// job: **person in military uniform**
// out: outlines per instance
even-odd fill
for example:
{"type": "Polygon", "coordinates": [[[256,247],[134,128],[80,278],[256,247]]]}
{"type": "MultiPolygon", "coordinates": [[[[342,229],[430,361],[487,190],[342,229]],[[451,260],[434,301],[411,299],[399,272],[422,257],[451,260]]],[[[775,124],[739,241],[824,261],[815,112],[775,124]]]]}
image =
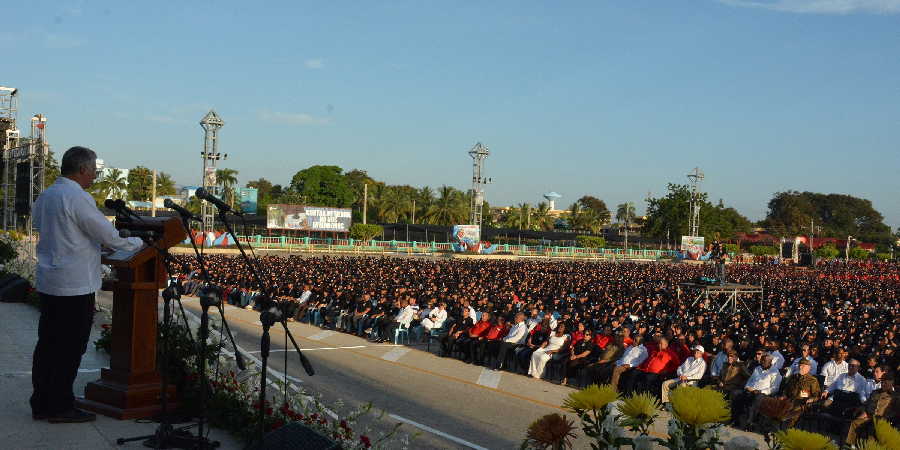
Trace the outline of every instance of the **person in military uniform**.
{"type": "Polygon", "coordinates": [[[793,403],[793,407],[785,417],[786,424],[790,427],[794,426],[798,419],[818,400],[821,395],[822,390],[817,378],[810,374],[811,367],[811,363],[809,359],[803,358],[798,363],[798,372],[790,376],[786,381],[782,391],[785,398],[793,403]]]}
{"type": "Polygon", "coordinates": [[[856,444],[859,433],[872,426],[874,418],[885,418],[893,405],[897,400],[894,394],[894,379],[886,376],[882,378],[881,387],[873,392],[869,397],[865,405],[856,412],[856,418],[850,422],[846,433],[844,442],[850,444],[856,444]]]}
{"type": "Polygon", "coordinates": [[[745,363],[739,360],[737,351],[730,349],[726,352],[727,358],[720,372],[720,376],[715,379],[712,388],[726,394],[730,400],[733,398],[735,392],[741,392],[750,376],[745,363]]]}

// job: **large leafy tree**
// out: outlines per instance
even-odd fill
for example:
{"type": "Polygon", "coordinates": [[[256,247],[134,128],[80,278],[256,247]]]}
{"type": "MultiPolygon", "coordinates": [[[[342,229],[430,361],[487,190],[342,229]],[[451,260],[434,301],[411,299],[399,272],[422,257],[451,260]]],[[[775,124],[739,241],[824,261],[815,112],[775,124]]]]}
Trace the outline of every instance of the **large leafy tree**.
{"type": "Polygon", "coordinates": [[[127,179],[128,184],[127,189],[128,199],[135,201],[149,201],[150,199],[152,187],[152,171],[144,166],[137,166],[129,171],[127,179]]]}
{"type": "Polygon", "coordinates": [[[291,180],[290,189],[299,194],[311,205],[335,207],[350,207],[354,201],[354,194],[341,168],[337,166],[331,166],[315,165],[296,173],[291,180]]]}
{"type": "Polygon", "coordinates": [[[816,226],[822,226],[823,235],[833,237],[845,237],[851,235],[860,240],[877,243],[887,246],[892,241],[890,227],[884,224],[882,214],[874,209],[870,200],[855,197],[843,194],[828,194],[808,192],[786,191],[775,194],[768,204],[769,210],[764,224],[770,228],[783,230],[788,234],[807,234],[813,221],[816,226]]]}
{"type": "MultiPolygon", "coordinates": [[[[689,234],[690,201],[691,197],[690,187],[686,185],[669,183],[666,196],[657,198],[648,198],[647,219],[643,226],[644,231],[647,235],[661,239],[665,238],[676,239],[680,236],[689,234]]],[[[729,239],[737,232],[745,232],[750,230],[752,223],[733,208],[727,207],[721,202],[715,207],[709,202],[707,193],[700,193],[698,200],[700,204],[700,221],[699,234],[710,240],[716,238],[729,239]]]]}
{"type": "Polygon", "coordinates": [[[611,215],[604,201],[593,196],[587,195],[580,197],[577,202],[581,207],[583,209],[587,209],[593,211],[594,215],[601,221],[601,224],[605,224],[609,222],[611,215]]]}
{"type": "MultiPolygon", "coordinates": [[[[584,231],[594,233],[599,232],[603,225],[607,220],[601,217],[599,213],[595,210],[587,207],[580,201],[575,201],[568,209],[568,220],[569,228],[576,231],[584,231]]],[[[606,214],[608,216],[608,210],[606,214]]]]}

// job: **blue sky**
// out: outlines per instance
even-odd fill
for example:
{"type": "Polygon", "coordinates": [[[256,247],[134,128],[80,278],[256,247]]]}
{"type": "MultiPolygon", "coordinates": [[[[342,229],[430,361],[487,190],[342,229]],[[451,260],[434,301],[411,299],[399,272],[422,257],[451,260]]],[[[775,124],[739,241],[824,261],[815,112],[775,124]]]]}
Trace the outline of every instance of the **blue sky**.
{"type": "Polygon", "coordinates": [[[480,140],[491,149],[485,172],[495,180],[486,197],[494,205],[539,201],[549,189],[561,193],[564,207],[583,194],[595,195],[611,205],[632,200],[642,212],[647,194],[662,195],[668,182],[686,183],[685,174],[698,165],[707,173],[703,187],[714,201],[720,198],[754,220],[763,218],[772,193],[789,189],[845,193],[871,199],[894,228],[900,223],[900,0],[635,0],[631,1],[287,2],[19,2],[6,6],[0,38],[0,84],[20,88],[20,128],[34,112],[48,116],[47,135],[57,152],[74,145],[92,146],[111,166],[132,167],[139,164],[171,173],[180,185],[200,181],[202,133],[198,122],[211,107],[225,120],[220,147],[230,157],[222,166],[238,169],[241,183],[263,176],[286,185],[295,171],[317,163],[364,169],[377,179],[396,184],[467,187],[472,169],[467,150],[480,140]]]}

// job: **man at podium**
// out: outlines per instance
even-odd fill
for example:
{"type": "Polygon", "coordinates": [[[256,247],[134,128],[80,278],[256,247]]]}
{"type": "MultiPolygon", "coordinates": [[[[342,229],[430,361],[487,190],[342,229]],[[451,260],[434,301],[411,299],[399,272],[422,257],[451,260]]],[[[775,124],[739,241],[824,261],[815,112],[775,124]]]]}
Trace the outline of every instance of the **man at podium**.
{"type": "Polygon", "coordinates": [[[121,238],[118,231],[98,209],[92,196],[84,190],[91,186],[96,177],[96,154],[88,148],[75,146],[66,151],[61,162],[60,177],[40,195],[34,205],[33,222],[39,232],[37,251],[36,289],[39,293],[41,314],[38,331],[38,341],[34,352],[32,373],[33,391],[30,402],[34,419],[58,423],[85,422],[95,420],[95,415],[75,408],[73,386],[82,357],[86,350],[93,320],[95,293],[101,286],[101,246],[130,251],[138,250],[143,244],[140,238],[121,238]]]}

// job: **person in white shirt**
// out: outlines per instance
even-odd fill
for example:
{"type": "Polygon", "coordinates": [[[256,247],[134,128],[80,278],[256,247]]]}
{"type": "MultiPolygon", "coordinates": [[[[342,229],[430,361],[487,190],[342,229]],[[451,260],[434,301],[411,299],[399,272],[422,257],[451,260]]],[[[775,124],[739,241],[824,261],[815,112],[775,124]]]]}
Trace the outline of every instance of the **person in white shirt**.
{"type": "Polygon", "coordinates": [[[73,384],[89,339],[93,317],[96,291],[101,288],[101,247],[130,251],[140,250],[144,243],[138,238],[121,238],[118,231],[98,209],[92,196],[84,190],[91,186],[96,176],[96,154],[88,148],[73,147],[66,151],[61,161],[60,174],[55,183],[44,191],[34,204],[33,221],[40,234],[37,248],[36,289],[40,295],[41,312],[37,344],[33,355],[32,378],[34,389],[30,402],[33,418],[53,422],[85,422],[95,420],[96,415],[74,408],[73,384]]]}
{"type": "Polygon", "coordinates": [[[889,372],[889,366],[878,366],[873,370],[873,379],[867,379],[867,391],[866,398],[870,397],[875,390],[880,389],[882,384],[881,381],[885,374],[889,372]]]}
{"type": "Polygon", "coordinates": [[[771,396],[778,392],[782,378],[779,372],[773,367],[773,359],[771,355],[766,354],[761,357],[761,361],[760,365],[756,367],[748,380],[742,393],[736,396],[735,401],[735,410],[737,418],[736,425],[740,428],[747,429],[753,422],[761,401],[767,396],[771,396]]]}
{"type": "Polygon", "coordinates": [[[620,359],[616,361],[612,374],[610,384],[614,389],[618,389],[619,381],[622,375],[643,363],[648,358],[648,352],[642,341],[642,336],[636,333],[633,338],[633,345],[629,346],[620,359]]]}
{"type": "MultiPolygon", "coordinates": [[[[528,325],[526,321],[524,313],[520,312],[516,314],[514,324],[503,339],[497,352],[498,356],[494,361],[492,370],[501,370],[510,353],[514,355],[516,348],[525,344],[529,332],[528,325]]],[[[513,363],[515,365],[516,358],[512,357],[513,363]]],[[[513,367],[514,371],[518,368],[513,367]]]]}
{"type": "Polygon", "coordinates": [[[446,302],[440,302],[437,308],[434,308],[429,311],[428,316],[421,321],[421,326],[425,329],[426,335],[431,332],[432,329],[437,329],[442,327],[447,318],[446,306],[446,302]]]}
{"type": "Polygon", "coordinates": [[[810,348],[809,344],[803,344],[801,347],[801,355],[793,360],[790,366],[786,371],[785,378],[786,379],[795,373],[798,373],[799,369],[798,367],[801,360],[806,359],[809,363],[810,366],[809,375],[816,376],[818,372],[818,362],[810,356],[810,348]]]}
{"type": "Polygon", "coordinates": [[[821,371],[821,375],[824,376],[824,385],[827,389],[832,384],[839,375],[848,372],[848,366],[845,360],[848,354],[847,350],[841,349],[835,351],[833,357],[823,367],[821,371]]]}
{"type": "MultiPolygon", "coordinates": [[[[856,394],[860,404],[864,403],[868,397],[868,391],[869,387],[868,382],[862,375],[858,373],[860,362],[852,358],[848,363],[848,372],[838,375],[833,382],[822,394],[823,398],[830,397],[829,401],[826,402],[826,407],[835,401],[835,392],[838,391],[847,394],[856,394]]],[[[851,404],[856,402],[847,402],[851,404]]]]}
{"type": "Polygon", "coordinates": [[[676,372],[677,378],[668,380],[662,383],[661,396],[662,403],[668,403],[670,390],[682,385],[696,386],[705,373],[707,365],[703,357],[705,350],[701,345],[696,345],[692,348],[694,352],[693,356],[686,358],[684,362],[677,368],[676,372]]]}

